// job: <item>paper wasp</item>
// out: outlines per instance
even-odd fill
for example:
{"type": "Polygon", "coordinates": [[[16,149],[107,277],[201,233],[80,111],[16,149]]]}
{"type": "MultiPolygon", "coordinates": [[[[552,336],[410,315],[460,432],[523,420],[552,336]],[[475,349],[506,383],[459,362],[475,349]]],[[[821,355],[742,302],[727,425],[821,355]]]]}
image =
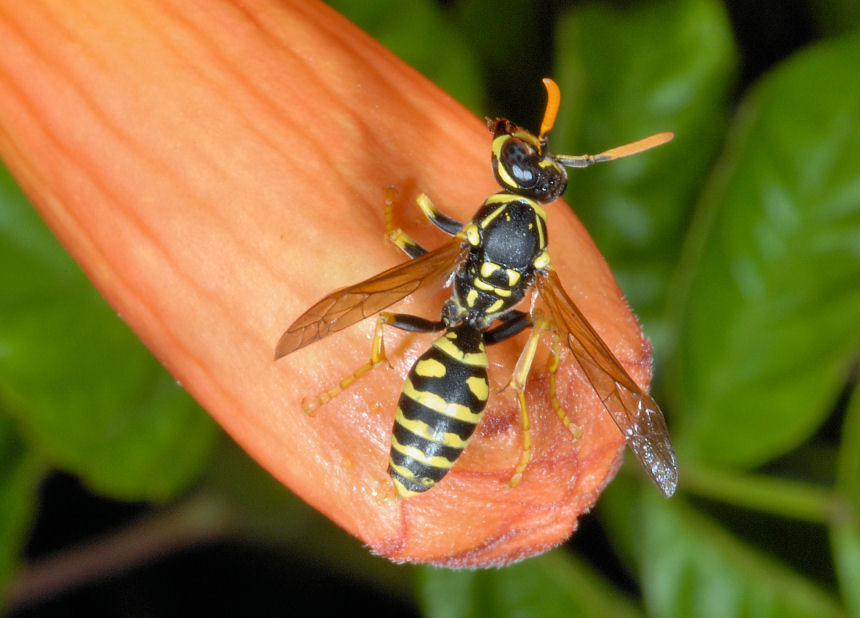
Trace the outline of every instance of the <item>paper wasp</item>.
{"type": "MultiPolygon", "coordinates": [[[[430,222],[454,238],[446,244],[430,252],[389,224],[389,237],[412,259],[355,285],[331,293],[300,316],[281,337],[275,349],[277,359],[379,312],[370,362],[304,407],[307,412],[332,398],[361,375],[384,362],[383,329],[386,325],[409,331],[442,333],[409,370],[398,404],[391,442],[389,471],[399,495],[406,497],[426,491],[442,479],[458,458],[481,419],[489,394],[485,346],[501,342],[527,329],[532,329],[509,384],[518,397],[523,429],[523,451],[509,484],[516,487],[529,462],[530,439],[524,389],[540,337],[546,330],[553,338],[549,376],[554,408],[575,437],[579,432],[555,398],[555,376],[562,341],[572,354],[637,458],[665,496],[673,495],[677,482],[676,459],[663,416],[656,402],[636,384],[564,290],[547,252],[546,204],[560,197],[567,187],[567,167],[578,168],[635,154],[669,141],[674,135],[665,132],[595,155],[555,155],[549,151],[547,135],[554,123],[561,97],[556,83],[546,78],[548,101],[540,131],[537,136],[505,119],[487,120],[492,134],[492,169],[503,190],[488,197],[471,220],[464,224],[440,212],[423,193],[416,201],[430,222]],[[452,290],[438,320],[382,311],[426,285],[447,277],[452,290]],[[549,315],[538,309],[524,311],[516,308],[534,287],[549,315]]],[[[393,195],[390,191],[387,205],[390,210],[393,195]]]]}

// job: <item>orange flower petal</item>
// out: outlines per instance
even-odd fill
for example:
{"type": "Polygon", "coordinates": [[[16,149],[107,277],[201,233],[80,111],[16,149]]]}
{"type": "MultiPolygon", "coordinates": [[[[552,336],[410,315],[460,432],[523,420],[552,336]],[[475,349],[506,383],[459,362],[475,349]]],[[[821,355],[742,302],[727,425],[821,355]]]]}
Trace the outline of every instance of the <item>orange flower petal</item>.
{"type": "MultiPolygon", "coordinates": [[[[533,434],[532,459],[519,488],[506,487],[519,457],[521,434],[515,397],[508,391],[494,395],[475,438],[448,477],[430,492],[407,500],[397,499],[386,471],[394,404],[409,363],[427,346],[430,338],[391,331],[385,338],[394,369],[378,369],[309,418],[300,410],[301,399],[328,387],[366,361],[373,324],[368,321],[274,363],[273,345],[289,323],[320,296],[404,260],[383,238],[383,187],[394,183],[400,190],[399,222],[432,248],[442,240],[424,225],[412,200],[422,190],[451,215],[466,219],[495,187],[489,167],[490,136],[481,122],[326,6],[308,0],[247,2],[152,0],[145,2],[0,1],[0,153],[53,230],[108,299],[172,373],[250,454],[295,492],[379,553],[396,560],[467,566],[503,564],[562,543],[619,466],[623,438],[571,362],[564,363],[558,374],[562,403],[585,435],[574,441],[547,403],[547,372],[535,369],[527,391],[533,434]]],[[[604,261],[576,218],[561,204],[551,207],[552,254],[569,292],[638,382],[649,380],[649,350],[604,261]]],[[[492,347],[490,371],[496,391],[505,386],[518,354],[516,341],[492,347]]],[[[405,308],[432,318],[441,307],[439,297],[411,299],[405,308]]]]}

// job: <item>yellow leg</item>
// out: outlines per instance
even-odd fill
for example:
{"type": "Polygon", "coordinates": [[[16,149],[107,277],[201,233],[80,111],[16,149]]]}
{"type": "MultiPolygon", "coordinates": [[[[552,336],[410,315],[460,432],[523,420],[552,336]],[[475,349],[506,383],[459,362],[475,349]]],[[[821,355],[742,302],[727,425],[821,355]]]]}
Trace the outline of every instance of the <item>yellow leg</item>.
{"type": "Polygon", "coordinates": [[[516,392],[520,411],[523,436],[522,443],[522,450],[520,459],[508,484],[512,488],[517,486],[521,480],[530,459],[531,444],[530,429],[526,402],[524,392],[529,372],[533,363],[536,351],[542,332],[551,327],[551,322],[541,316],[540,312],[536,311],[533,315],[534,322],[530,336],[520,355],[509,385],[516,392]]]}
{"type": "Polygon", "coordinates": [[[384,325],[392,322],[392,314],[384,312],[378,315],[374,336],[372,342],[372,351],[370,360],[364,365],[332,387],[310,400],[303,401],[302,408],[307,414],[311,414],[319,407],[327,402],[354,383],[360,377],[383,363],[387,363],[384,347],[383,336],[383,329],[384,325]]]}
{"type": "Polygon", "coordinates": [[[417,204],[427,218],[431,222],[440,218],[440,213],[431,200],[425,193],[420,193],[416,199],[417,204]]]}
{"type": "Polygon", "coordinates": [[[401,229],[394,226],[393,204],[397,194],[396,187],[390,186],[385,189],[385,218],[386,238],[392,242],[412,258],[414,258],[426,253],[426,250],[417,243],[407,234],[401,229]]]}
{"type": "Polygon", "coordinates": [[[509,487],[513,488],[517,486],[521,480],[530,459],[531,441],[530,432],[530,428],[525,397],[523,391],[518,391],[517,394],[521,415],[521,422],[523,434],[521,456],[514,473],[508,483],[509,487]]]}
{"type": "Polygon", "coordinates": [[[552,406],[562,422],[574,437],[578,440],[582,435],[581,429],[568,418],[557,396],[555,375],[559,366],[561,343],[551,320],[544,318],[539,311],[535,311],[533,315],[534,324],[530,336],[520,355],[509,385],[516,392],[520,411],[523,436],[521,457],[508,484],[512,488],[517,486],[521,480],[530,459],[531,443],[530,428],[524,391],[540,338],[544,331],[549,330],[553,332],[553,339],[550,358],[547,365],[549,377],[549,395],[552,406]]]}
{"type": "Polygon", "coordinates": [[[386,237],[391,238],[396,232],[393,221],[393,206],[397,193],[396,187],[392,186],[385,187],[385,221],[386,237]]]}
{"type": "Polygon", "coordinates": [[[427,195],[423,193],[418,196],[416,200],[419,207],[428,220],[431,223],[448,234],[453,236],[458,234],[463,227],[463,223],[454,219],[438,210],[427,195]]]}
{"type": "Polygon", "coordinates": [[[555,375],[559,366],[560,351],[561,343],[558,334],[554,330],[553,335],[553,340],[551,349],[552,353],[548,362],[547,366],[549,377],[549,395],[553,408],[562,422],[576,440],[582,437],[582,430],[569,419],[557,396],[556,383],[555,375]]]}

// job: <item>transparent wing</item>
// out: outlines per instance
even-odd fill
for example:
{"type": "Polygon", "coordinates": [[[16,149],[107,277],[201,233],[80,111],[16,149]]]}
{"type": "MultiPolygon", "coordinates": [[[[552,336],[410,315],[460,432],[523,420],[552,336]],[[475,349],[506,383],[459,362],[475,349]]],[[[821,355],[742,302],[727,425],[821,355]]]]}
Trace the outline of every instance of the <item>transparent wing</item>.
{"type": "Polygon", "coordinates": [[[668,497],[674,493],[677,483],[677,465],[674,451],[662,412],[656,402],[636,384],[564,290],[555,271],[547,271],[538,274],[536,282],[540,295],[550,313],[560,337],[567,344],[607,411],[621,430],[629,446],[663,494],[668,497]]]}
{"type": "Polygon", "coordinates": [[[449,274],[464,257],[467,250],[460,239],[455,238],[447,244],[435,250],[385,271],[358,284],[333,292],[314,305],[298,318],[282,335],[276,346],[275,355],[277,359],[379,312],[415,292],[427,282],[437,281],[449,274]]]}

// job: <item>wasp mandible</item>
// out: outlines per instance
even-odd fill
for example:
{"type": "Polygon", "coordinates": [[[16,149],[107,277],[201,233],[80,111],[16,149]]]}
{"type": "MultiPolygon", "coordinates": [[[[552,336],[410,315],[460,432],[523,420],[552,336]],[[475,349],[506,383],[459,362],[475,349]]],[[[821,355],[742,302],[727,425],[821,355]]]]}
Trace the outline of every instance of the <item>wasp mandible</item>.
{"type": "Polygon", "coordinates": [[[441,480],[462,453],[481,418],[489,396],[487,347],[532,329],[508,384],[516,392],[522,420],[523,449],[509,484],[515,488],[527,467],[531,442],[524,389],[542,332],[553,335],[549,376],[554,408],[575,437],[580,433],[555,398],[555,375],[563,342],[573,356],[643,467],[666,497],[673,495],[677,484],[677,462],[662,412],[654,400],[635,383],[563,288],[548,254],[545,205],[560,197],[567,187],[567,167],[579,168],[632,155],[670,141],[673,133],[662,133],[594,155],[556,155],[549,151],[547,136],[555,121],[560,102],[559,86],[545,78],[548,101],[538,136],[501,117],[487,122],[492,135],[492,170],[502,190],[488,197],[468,223],[461,223],[438,210],[424,193],[417,197],[418,205],[431,223],[454,238],[445,245],[430,252],[389,223],[393,191],[389,190],[386,215],[391,240],[412,259],[360,283],[329,294],[301,315],[282,335],[275,349],[276,360],[378,312],[370,362],[303,407],[308,412],[337,395],[363,374],[384,362],[383,328],[389,326],[418,333],[442,333],[409,369],[399,400],[393,429],[388,471],[400,496],[407,497],[427,491],[441,480]],[[383,310],[441,278],[450,280],[451,293],[437,320],[383,310]],[[532,289],[536,289],[548,315],[536,307],[529,311],[517,308],[532,289]]]}

